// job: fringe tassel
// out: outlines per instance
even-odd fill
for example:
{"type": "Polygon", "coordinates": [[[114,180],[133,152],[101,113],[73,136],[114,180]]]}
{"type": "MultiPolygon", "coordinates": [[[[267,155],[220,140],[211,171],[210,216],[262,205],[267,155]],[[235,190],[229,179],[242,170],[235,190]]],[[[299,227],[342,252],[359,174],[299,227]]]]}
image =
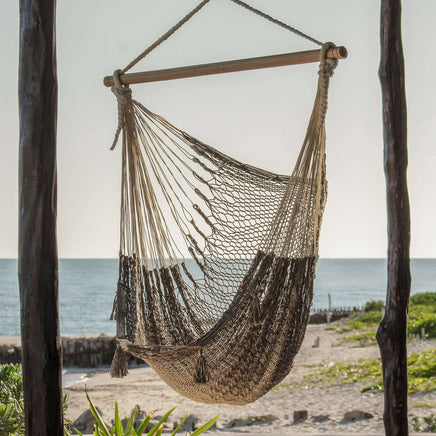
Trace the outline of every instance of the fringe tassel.
{"type": "Polygon", "coordinates": [[[117,307],[116,300],[117,302],[117,298],[116,297],[113,304],[112,313],[111,311],[110,319],[111,321],[116,320],[117,307]]]}
{"type": "Polygon", "coordinates": [[[261,312],[259,299],[257,295],[253,293],[248,313],[248,326],[253,327],[257,326],[262,325],[263,322],[261,318],[261,312]]]}
{"type": "Polygon", "coordinates": [[[205,383],[209,381],[209,377],[206,364],[202,351],[202,349],[199,349],[199,352],[197,360],[195,364],[195,381],[198,383],[205,383]]]}
{"type": "Polygon", "coordinates": [[[121,348],[118,343],[111,365],[110,372],[111,377],[118,378],[122,378],[128,374],[127,363],[127,355],[125,351],[121,348]]]}

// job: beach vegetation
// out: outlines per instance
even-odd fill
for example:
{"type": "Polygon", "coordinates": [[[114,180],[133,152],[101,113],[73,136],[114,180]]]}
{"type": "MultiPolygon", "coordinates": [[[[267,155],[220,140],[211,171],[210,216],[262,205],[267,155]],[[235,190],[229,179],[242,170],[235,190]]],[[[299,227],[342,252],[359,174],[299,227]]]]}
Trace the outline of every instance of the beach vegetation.
{"type": "Polygon", "coordinates": [[[365,304],[363,311],[366,312],[371,312],[378,311],[380,314],[385,305],[384,301],[380,300],[371,300],[365,304]]]}
{"type": "Polygon", "coordinates": [[[436,306],[418,305],[410,306],[409,313],[408,334],[421,335],[424,330],[425,333],[425,338],[436,338],[436,306]]]}
{"type": "MultiPolygon", "coordinates": [[[[337,333],[359,332],[356,334],[347,336],[346,338],[341,339],[341,342],[360,342],[365,339],[370,341],[366,345],[371,345],[376,344],[375,333],[382,318],[382,310],[385,302],[372,300],[367,303],[362,311],[353,314],[345,320],[343,325],[336,327],[337,333]]],[[[409,335],[420,335],[425,332],[425,338],[436,338],[436,293],[427,292],[413,295],[410,299],[409,311],[408,332],[409,335]]],[[[329,329],[333,329],[330,325],[329,329]]]]}
{"type": "Polygon", "coordinates": [[[410,304],[413,305],[435,306],[436,306],[436,292],[427,292],[425,293],[419,293],[411,296],[410,299],[410,304]]]}
{"type": "Polygon", "coordinates": [[[436,408],[436,402],[428,401],[417,401],[413,403],[412,406],[418,408],[436,408]]]}
{"type": "MultiPolygon", "coordinates": [[[[334,363],[321,367],[306,376],[300,387],[309,386],[327,387],[334,385],[343,385],[359,383],[364,383],[364,386],[360,389],[362,393],[370,390],[383,391],[382,367],[381,358],[368,360],[361,360],[356,362],[334,363]]],[[[436,347],[419,353],[413,353],[408,356],[408,385],[410,394],[421,392],[428,392],[436,390],[436,379],[433,374],[436,374],[436,347]]]]}
{"type": "Polygon", "coordinates": [[[339,344],[352,343],[356,342],[365,346],[374,345],[378,344],[377,343],[376,338],[376,333],[377,332],[374,331],[370,332],[366,332],[342,337],[339,341],[339,344]]]}
{"type": "Polygon", "coordinates": [[[266,416],[241,416],[239,419],[240,421],[250,423],[248,424],[255,423],[264,423],[269,421],[270,419],[270,417],[266,416]]]}
{"type": "Polygon", "coordinates": [[[338,327],[336,331],[339,333],[354,332],[352,331],[365,332],[371,330],[377,327],[380,322],[382,318],[381,310],[364,311],[364,310],[354,313],[348,317],[345,321],[345,323],[342,327],[338,327]]]}
{"type": "MultiPolygon", "coordinates": [[[[24,397],[22,368],[21,364],[4,364],[0,366],[0,435],[20,435],[25,433],[24,397]]],[[[64,428],[64,436],[69,436],[70,432],[68,426],[71,422],[64,416],[68,407],[66,394],[63,398],[64,428]]]]}
{"type": "Polygon", "coordinates": [[[24,434],[25,429],[24,410],[23,380],[22,375],[21,365],[6,364],[0,366],[0,434],[4,435],[15,434],[24,434]]]}
{"type": "MultiPolygon", "coordinates": [[[[90,410],[96,421],[94,433],[95,436],[138,436],[142,435],[151,436],[162,436],[164,423],[175,409],[175,408],[170,409],[162,418],[147,431],[152,418],[153,418],[154,412],[147,415],[147,416],[136,428],[136,419],[140,408],[137,406],[133,409],[129,417],[126,417],[126,422],[124,426],[120,416],[117,401],[115,404],[115,413],[114,426],[110,431],[107,427],[87,393],[86,396],[89,404],[90,410]]],[[[202,426],[191,433],[191,436],[196,436],[204,432],[217,422],[218,416],[217,416],[202,426]]],[[[187,413],[171,434],[171,436],[176,435],[189,415],[187,413]]],[[[79,435],[84,436],[81,432],[76,429],[75,430],[79,435]]]]}
{"type": "Polygon", "coordinates": [[[411,422],[412,427],[413,431],[422,432],[435,432],[436,434],[436,415],[432,413],[433,414],[431,414],[427,416],[413,416],[411,422]]]}

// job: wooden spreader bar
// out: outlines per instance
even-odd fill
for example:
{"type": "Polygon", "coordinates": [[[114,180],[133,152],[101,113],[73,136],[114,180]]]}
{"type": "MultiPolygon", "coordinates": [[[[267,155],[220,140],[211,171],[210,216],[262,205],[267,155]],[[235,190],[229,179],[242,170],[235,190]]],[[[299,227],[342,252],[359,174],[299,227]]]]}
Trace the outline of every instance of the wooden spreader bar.
{"type": "MultiPolygon", "coordinates": [[[[208,75],[242,71],[266,68],[300,64],[318,62],[320,58],[320,54],[321,50],[304,51],[284,54],[259,57],[205,64],[189,66],[160,70],[133,73],[121,74],[120,79],[121,83],[125,85],[171,80],[208,75]]],[[[341,46],[330,48],[327,52],[327,58],[345,59],[348,55],[346,47],[341,46]]],[[[106,76],[104,79],[104,86],[109,87],[114,86],[113,76],[106,76]]]]}

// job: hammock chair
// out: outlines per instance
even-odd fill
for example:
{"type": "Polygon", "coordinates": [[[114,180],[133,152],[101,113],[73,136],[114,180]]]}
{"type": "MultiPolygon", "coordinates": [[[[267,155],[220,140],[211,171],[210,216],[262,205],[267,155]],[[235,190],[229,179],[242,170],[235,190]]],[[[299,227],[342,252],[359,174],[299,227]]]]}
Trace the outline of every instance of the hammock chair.
{"type": "Polygon", "coordinates": [[[104,79],[105,86],[111,86],[118,101],[118,127],[112,149],[122,135],[122,179],[119,278],[112,316],[117,321],[117,347],[111,369],[112,376],[121,377],[127,374],[126,352],[145,360],[169,386],[181,394],[198,402],[242,405],[256,400],[276,385],[289,373],[304,336],[312,300],[320,227],[326,196],[324,123],[327,107],[327,88],[338,58],[346,57],[346,50],[331,43],[323,44],[289,26],[238,0],[232,1],[322,46],[318,50],[150,72],[126,74],[127,70],[176,31],[210,0],[205,0],[123,70],[119,70],[104,79]],[[279,175],[237,161],[179,129],[132,98],[129,84],[316,61],[320,62],[317,94],[304,141],[291,176],[279,175]]]}

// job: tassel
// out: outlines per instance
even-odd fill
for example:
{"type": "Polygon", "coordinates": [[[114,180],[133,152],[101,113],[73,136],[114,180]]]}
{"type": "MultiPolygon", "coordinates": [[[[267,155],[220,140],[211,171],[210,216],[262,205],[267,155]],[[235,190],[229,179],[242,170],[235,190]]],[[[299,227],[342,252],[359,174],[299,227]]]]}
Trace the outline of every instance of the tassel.
{"type": "Polygon", "coordinates": [[[127,355],[125,351],[121,348],[118,343],[111,365],[110,372],[111,377],[118,378],[122,378],[128,374],[127,363],[127,355]]]}
{"type": "Polygon", "coordinates": [[[196,362],[195,365],[195,379],[196,383],[205,383],[209,381],[209,377],[206,364],[202,351],[202,349],[199,349],[198,357],[196,362]]]}
{"type": "Polygon", "coordinates": [[[117,300],[116,297],[113,304],[112,313],[111,311],[110,319],[111,321],[116,320],[117,308],[117,303],[116,305],[117,300]]]}
{"type": "Polygon", "coordinates": [[[261,318],[261,312],[259,299],[257,295],[253,293],[248,313],[248,326],[253,327],[257,326],[262,325],[263,321],[261,318]]]}

